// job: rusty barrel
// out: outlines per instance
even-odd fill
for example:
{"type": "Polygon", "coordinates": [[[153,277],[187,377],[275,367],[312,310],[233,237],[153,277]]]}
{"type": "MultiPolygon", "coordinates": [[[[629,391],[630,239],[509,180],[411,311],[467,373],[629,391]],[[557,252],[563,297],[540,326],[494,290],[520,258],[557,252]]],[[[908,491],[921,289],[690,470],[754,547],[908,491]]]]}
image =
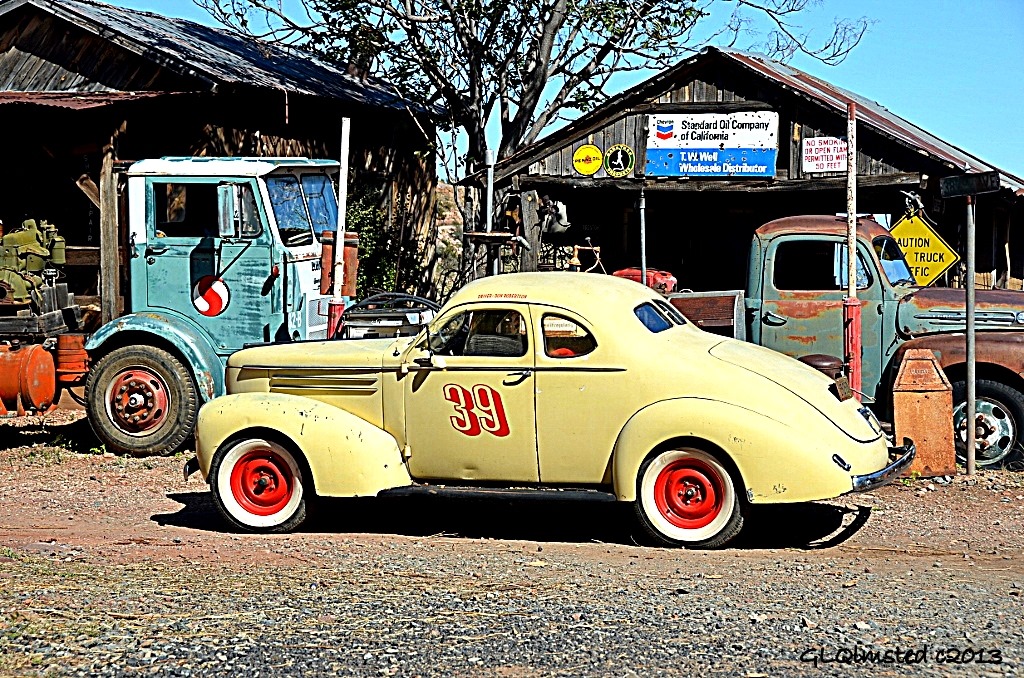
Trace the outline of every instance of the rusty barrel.
{"type": "MultiPolygon", "coordinates": [[[[356,284],[358,265],[358,254],[359,234],[355,232],[345,232],[343,242],[343,250],[344,278],[339,292],[340,296],[354,298],[356,294],[356,284]]],[[[321,277],[320,294],[326,294],[330,293],[334,270],[335,233],[331,231],[323,231],[321,238],[322,249],[321,262],[321,277]]]]}
{"type": "Polygon", "coordinates": [[[52,354],[41,345],[35,344],[23,345],[13,341],[10,345],[0,345],[0,414],[8,414],[10,410],[23,414],[25,410],[45,410],[52,404],[56,391],[56,372],[52,354]]]}

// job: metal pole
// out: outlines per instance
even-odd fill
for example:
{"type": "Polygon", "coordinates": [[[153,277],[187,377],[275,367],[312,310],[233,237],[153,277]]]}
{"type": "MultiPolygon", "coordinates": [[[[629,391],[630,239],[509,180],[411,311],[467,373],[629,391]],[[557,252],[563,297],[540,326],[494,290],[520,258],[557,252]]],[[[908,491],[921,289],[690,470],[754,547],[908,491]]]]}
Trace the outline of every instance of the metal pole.
{"type": "MultiPolygon", "coordinates": [[[[485,207],[486,212],[485,223],[485,232],[491,233],[493,228],[494,181],[494,167],[495,161],[493,151],[487,150],[485,153],[485,162],[487,169],[487,191],[485,207]]],[[[499,271],[499,259],[496,255],[496,249],[491,242],[486,242],[487,255],[492,275],[497,275],[499,271]]]]}
{"type": "Polygon", "coordinates": [[[644,185],[641,185],[640,190],[639,210],[640,212],[640,234],[641,256],[641,276],[640,280],[641,284],[647,285],[647,271],[646,248],[646,227],[645,212],[646,206],[644,185]]]}
{"type": "Polygon", "coordinates": [[[856,104],[850,101],[847,108],[847,295],[843,303],[844,317],[844,350],[848,367],[848,376],[851,388],[858,394],[861,390],[861,306],[857,298],[856,262],[857,234],[857,213],[856,196],[857,174],[856,119],[856,104]]]}
{"type": "Polygon", "coordinates": [[[344,277],[344,249],[346,222],[347,198],[347,185],[350,127],[350,121],[349,117],[342,117],[340,163],[338,182],[338,210],[333,259],[331,293],[332,297],[328,303],[328,337],[333,338],[338,331],[345,306],[345,301],[341,294],[344,277]]]}
{"type": "Polygon", "coordinates": [[[967,266],[966,311],[967,315],[966,330],[967,373],[966,430],[966,443],[967,475],[975,474],[976,450],[976,364],[975,341],[975,285],[976,263],[975,258],[976,240],[974,210],[974,201],[972,196],[967,196],[967,266]]]}

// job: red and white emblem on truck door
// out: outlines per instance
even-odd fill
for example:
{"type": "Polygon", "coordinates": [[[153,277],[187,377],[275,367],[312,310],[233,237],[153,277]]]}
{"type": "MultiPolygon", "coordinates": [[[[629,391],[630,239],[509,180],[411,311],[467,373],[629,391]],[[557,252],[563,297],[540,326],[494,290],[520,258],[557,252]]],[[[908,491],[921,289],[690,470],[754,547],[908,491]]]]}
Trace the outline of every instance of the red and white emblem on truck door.
{"type": "Polygon", "coordinates": [[[230,291],[223,280],[209,274],[199,279],[192,290],[192,302],[197,311],[204,316],[213,317],[220,315],[227,307],[230,301],[230,291]]]}

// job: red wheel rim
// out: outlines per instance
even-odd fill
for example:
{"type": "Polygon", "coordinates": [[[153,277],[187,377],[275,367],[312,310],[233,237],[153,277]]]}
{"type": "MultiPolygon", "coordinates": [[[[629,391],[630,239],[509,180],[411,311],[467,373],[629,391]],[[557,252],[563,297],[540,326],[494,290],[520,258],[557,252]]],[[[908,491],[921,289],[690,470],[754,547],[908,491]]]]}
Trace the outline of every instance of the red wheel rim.
{"type": "Polygon", "coordinates": [[[111,418],[123,429],[130,432],[143,432],[160,426],[165,420],[168,409],[168,396],[167,387],[163,379],[153,371],[143,368],[136,368],[122,371],[113,381],[108,390],[108,402],[111,418]]]}
{"type": "Polygon", "coordinates": [[[270,449],[260,449],[247,452],[236,461],[231,471],[230,483],[233,496],[239,505],[246,511],[254,515],[265,516],[272,515],[284,509],[291,499],[294,488],[294,478],[291,468],[283,457],[270,449]]]}
{"type": "Polygon", "coordinates": [[[683,529],[698,529],[709,525],[722,512],[726,491],[723,480],[718,472],[708,464],[696,458],[682,458],[669,463],[659,474],[654,485],[654,499],[659,511],[663,517],[676,527],[683,529]]]}

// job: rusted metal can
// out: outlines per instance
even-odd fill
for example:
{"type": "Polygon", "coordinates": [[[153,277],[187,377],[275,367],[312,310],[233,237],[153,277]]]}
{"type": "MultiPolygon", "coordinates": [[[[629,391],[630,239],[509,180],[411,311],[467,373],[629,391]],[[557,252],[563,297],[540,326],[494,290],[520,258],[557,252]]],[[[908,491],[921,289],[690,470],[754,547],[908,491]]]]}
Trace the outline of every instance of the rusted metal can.
{"type": "Polygon", "coordinates": [[[43,411],[48,410],[53,403],[56,392],[56,377],[53,355],[40,344],[23,345],[13,341],[10,345],[0,345],[0,415],[9,415],[12,411],[23,416],[27,410],[43,411]]]}
{"type": "Polygon", "coordinates": [[[85,349],[86,334],[66,333],[57,336],[56,380],[61,387],[77,386],[84,383],[89,367],[89,356],[85,349]]]}

